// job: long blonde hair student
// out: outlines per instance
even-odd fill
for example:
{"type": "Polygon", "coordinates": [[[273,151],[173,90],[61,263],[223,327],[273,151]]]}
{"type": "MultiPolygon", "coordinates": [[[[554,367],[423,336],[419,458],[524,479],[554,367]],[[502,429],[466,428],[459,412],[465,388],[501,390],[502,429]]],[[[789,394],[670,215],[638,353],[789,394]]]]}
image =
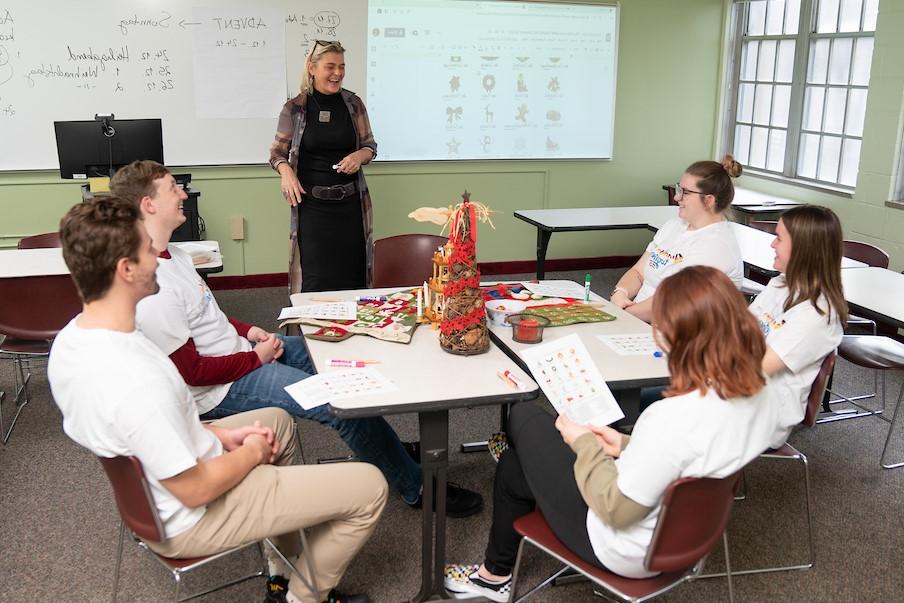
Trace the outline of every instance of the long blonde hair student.
{"type": "Polygon", "coordinates": [[[789,294],[784,305],[785,311],[807,299],[821,315],[825,313],[817,304],[820,297],[825,297],[832,310],[837,314],[842,324],[846,324],[848,313],[841,280],[841,262],[843,254],[843,238],[840,220],[831,209],[813,205],[803,205],[784,211],[780,220],[791,237],[791,252],[785,272],[785,279],[789,294]]]}
{"type": "Polygon", "coordinates": [[[316,40],[311,50],[308,54],[305,60],[301,81],[300,92],[303,96],[310,94],[313,89],[314,78],[310,71],[310,65],[318,63],[323,54],[332,52],[344,55],[345,50],[339,41],[334,41],[316,40]]]}

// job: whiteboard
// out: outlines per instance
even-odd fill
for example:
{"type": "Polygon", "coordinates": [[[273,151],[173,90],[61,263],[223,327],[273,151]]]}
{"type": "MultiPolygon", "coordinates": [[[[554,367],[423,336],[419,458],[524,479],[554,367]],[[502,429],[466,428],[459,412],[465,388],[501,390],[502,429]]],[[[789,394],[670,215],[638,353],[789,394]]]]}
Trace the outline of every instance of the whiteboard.
{"type": "Polygon", "coordinates": [[[96,113],[114,113],[117,119],[162,118],[166,164],[175,165],[261,164],[267,162],[279,112],[286,99],[297,94],[305,55],[315,39],[339,39],[345,47],[348,66],[344,86],[365,97],[367,0],[268,0],[259,4],[226,0],[196,5],[175,0],[89,0],[85,2],[8,0],[0,6],[0,170],[58,169],[53,121],[93,119],[96,113]]]}

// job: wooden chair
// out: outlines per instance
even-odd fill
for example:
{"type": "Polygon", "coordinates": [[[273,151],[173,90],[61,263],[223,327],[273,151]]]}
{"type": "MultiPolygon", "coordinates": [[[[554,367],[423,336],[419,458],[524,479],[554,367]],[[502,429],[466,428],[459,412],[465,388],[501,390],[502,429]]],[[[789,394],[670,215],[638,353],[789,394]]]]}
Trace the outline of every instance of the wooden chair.
{"type": "MultiPolygon", "coordinates": [[[[514,524],[516,531],[523,536],[518,552],[512,580],[512,598],[516,595],[517,580],[525,544],[531,544],[564,564],[563,568],[515,600],[519,603],[549,584],[556,578],[571,568],[578,571],[609,594],[623,601],[646,601],[662,594],[699,574],[707,556],[717,545],[727,526],[739,473],[722,479],[704,478],[682,478],[670,484],[664,495],[658,520],[644,564],[649,571],[661,572],[654,577],[643,579],[626,578],[587,563],[569,550],[554,534],[540,512],[535,511],[517,519],[514,524]]],[[[733,600],[730,565],[725,546],[728,571],[729,601],[733,600]]]]}
{"type": "MultiPolygon", "coordinates": [[[[170,572],[175,582],[174,600],[178,602],[190,600],[257,577],[268,577],[268,569],[263,557],[261,544],[268,546],[290,568],[294,567],[283,555],[269,538],[239,546],[222,552],[203,557],[179,559],[165,557],[156,553],[148,547],[145,541],[160,542],[165,540],[164,529],[157,513],[149,486],[140,461],[135,457],[119,457],[110,458],[102,457],[98,458],[111,484],[121,518],[115,565],[112,601],[117,599],[123,544],[126,526],[130,530],[136,543],[154,556],[160,564],[170,572]],[[183,576],[216,560],[256,545],[261,556],[262,569],[187,597],[180,598],[181,585],[183,576]]],[[[305,554],[308,570],[314,575],[309,556],[305,554]]],[[[308,549],[303,530],[301,536],[305,552],[308,549]]],[[[317,593],[316,584],[310,584],[303,578],[307,586],[317,593]]]]}
{"type": "Polygon", "coordinates": [[[17,249],[23,249],[52,248],[57,248],[61,247],[59,232],[51,232],[24,237],[18,242],[17,249]]]}
{"type": "Polygon", "coordinates": [[[373,275],[372,284],[373,288],[390,287],[418,286],[432,276],[432,254],[449,241],[446,237],[426,234],[404,234],[376,240],[374,244],[373,259],[373,275]]]}
{"type": "Polygon", "coordinates": [[[7,442],[20,414],[30,399],[28,389],[33,363],[48,357],[52,340],[63,327],[81,311],[82,304],[76,288],[68,274],[5,278],[0,278],[0,358],[12,359],[14,365],[15,393],[13,400],[16,410],[9,427],[4,430],[1,407],[0,412],[0,441],[7,442]]]}

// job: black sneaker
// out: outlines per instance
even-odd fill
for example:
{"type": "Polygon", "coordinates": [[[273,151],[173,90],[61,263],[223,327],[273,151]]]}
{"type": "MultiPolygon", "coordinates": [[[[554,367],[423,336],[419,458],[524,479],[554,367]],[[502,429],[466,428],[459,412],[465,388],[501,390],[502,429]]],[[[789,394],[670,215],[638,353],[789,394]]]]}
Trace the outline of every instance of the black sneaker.
{"type": "Polygon", "coordinates": [[[287,599],[288,585],[288,580],[284,577],[280,575],[269,576],[266,586],[266,595],[264,603],[286,603],[287,599]]]}
{"type": "Polygon", "coordinates": [[[367,594],[344,594],[334,589],[329,592],[328,599],[323,603],[371,603],[371,600],[367,594]]]}
{"type": "MultiPolygon", "coordinates": [[[[482,507],[482,498],[480,494],[462,487],[458,484],[451,482],[447,482],[446,487],[446,516],[454,518],[464,518],[475,514],[481,511],[482,507]]],[[[422,496],[420,496],[416,502],[408,504],[413,508],[422,508],[422,496]]]]}

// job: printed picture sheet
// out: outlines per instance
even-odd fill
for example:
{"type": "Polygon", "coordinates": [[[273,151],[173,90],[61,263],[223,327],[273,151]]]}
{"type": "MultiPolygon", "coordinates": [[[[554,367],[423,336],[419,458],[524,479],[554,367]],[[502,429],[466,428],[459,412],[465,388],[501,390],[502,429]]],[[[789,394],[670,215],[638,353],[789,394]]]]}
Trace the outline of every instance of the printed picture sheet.
{"type": "Polygon", "coordinates": [[[347,302],[332,302],[290,307],[283,308],[278,318],[280,321],[288,319],[309,318],[336,320],[355,320],[357,317],[357,304],[353,301],[347,302]]]}
{"type": "Polygon", "coordinates": [[[624,417],[623,413],[581,339],[577,334],[573,334],[520,352],[520,356],[526,363],[530,372],[556,410],[578,424],[608,425],[624,417]]]}
{"type": "Polygon", "coordinates": [[[537,283],[529,282],[523,282],[522,285],[533,294],[541,295],[545,297],[556,297],[576,299],[584,299],[584,286],[570,280],[569,282],[541,282],[537,283]]]}
{"type": "Polygon", "coordinates": [[[293,399],[306,410],[334,401],[368,395],[375,395],[398,391],[398,387],[376,369],[371,367],[327,371],[314,375],[284,388],[293,399]]]}

